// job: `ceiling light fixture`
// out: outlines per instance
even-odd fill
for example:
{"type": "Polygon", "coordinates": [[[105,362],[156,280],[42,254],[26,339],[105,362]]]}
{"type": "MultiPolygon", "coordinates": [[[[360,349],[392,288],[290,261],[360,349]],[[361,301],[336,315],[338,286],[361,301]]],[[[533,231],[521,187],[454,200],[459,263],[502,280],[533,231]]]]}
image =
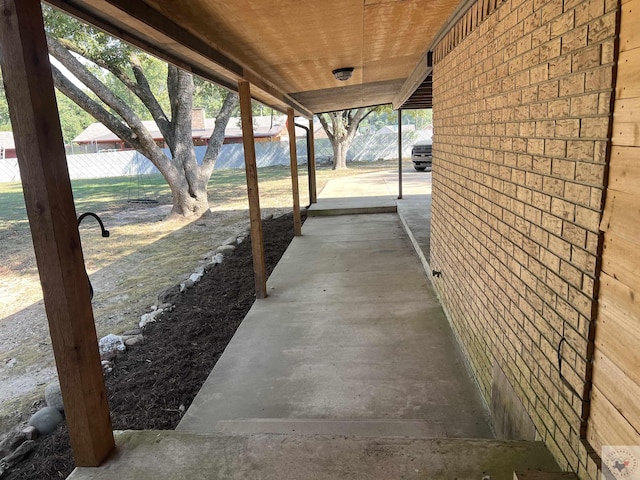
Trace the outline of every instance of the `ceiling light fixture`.
{"type": "Polygon", "coordinates": [[[351,78],[352,75],[354,70],[354,67],[345,67],[337,69],[336,69],[332,71],[332,73],[336,79],[337,80],[341,81],[345,81],[351,78]]]}

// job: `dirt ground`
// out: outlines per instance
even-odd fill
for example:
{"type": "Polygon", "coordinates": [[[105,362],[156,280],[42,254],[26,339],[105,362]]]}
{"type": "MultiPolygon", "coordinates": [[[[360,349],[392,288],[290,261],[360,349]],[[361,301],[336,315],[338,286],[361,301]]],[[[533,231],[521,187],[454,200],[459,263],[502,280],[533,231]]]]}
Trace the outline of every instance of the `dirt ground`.
{"type": "MultiPolygon", "coordinates": [[[[93,198],[100,205],[97,209],[111,235],[102,239],[97,223],[89,218],[80,227],[85,262],[95,293],[92,303],[98,337],[111,333],[118,334],[135,327],[141,316],[157,303],[157,292],[184,280],[210,257],[214,249],[230,236],[240,234],[248,228],[246,187],[242,175],[225,173],[210,191],[211,215],[190,223],[164,220],[170,209],[170,197],[158,197],[159,204],[133,203],[109,200],[107,192],[96,194],[93,198]]],[[[33,403],[41,399],[46,384],[57,378],[36,263],[25,217],[18,222],[0,223],[0,440],[5,432],[30,416],[33,403]]],[[[260,199],[263,216],[283,214],[291,206],[291,180],[286,167],[261,169],[260,199]]],[[[331,179],[350,175],[374,172],[393,167],[394,161],[379,162],[356,162],[347,170],[318,169],[317,173],[318,191],[331,179]]],[[[308,205],[305,174],[302,170],[299,178],[301,205],[308,205]]],[[[77,206],[79,213],[86,211],[87,202],[77,206]]]]}
{"type": "MultiPolygon", "coordinates": [[[[220,264],[208,271],[199,283],[181,295],[173,311],[164,315],[160,321],[147,325],[144,331],[145,340],[142,345],[131,348],[115,363],[113,372],[105,376],[113,428],[117,430],[130,429],[174,429],[191,403],[255,299],[250,238],[220,264]]],[[[66,426],[62,425],[55,433],[40,440],[34,453],[23,462],[7,472],[3,479],[14,480],[39,479],[43,480],[65,478],[74,469],[66,426]]],[[[293,237],[293,222],[291,213],[263,222],[266,261],[268,273],[272,271],[293,237]]]]}
{"type": "MultiPolygon", "coordinates": [[[[135,327],[140,318],[155,302],[159,290],[182,281],[209,257],[215,248],[228,238],[246,231],[248,224],[246,210],[214,211],[208,216],[190,223],[164,221],[171,205],[152,206],[133,204],[126,204],[116,211],[100,213],[111,234],[109,238],[101,238],[96,222],[88,221],[81,226],[81,231],[85,261],[95,293],[92,301],[98,337],[111,333],[117,334],[135,327]],[[175,245],[179,245],[185,255],[175,255],[175,245]]],[[[44,386],[57,378],[37,270],[32,249],[24,249],[0,266],[0,289],[2,293],[2,311],[5,316],[0,324],[0,434],[28,415],[24,407],[42,396],[44,386]]],[[[281,213],[285,209],[265,209],[263,215],[281,213]]]]}

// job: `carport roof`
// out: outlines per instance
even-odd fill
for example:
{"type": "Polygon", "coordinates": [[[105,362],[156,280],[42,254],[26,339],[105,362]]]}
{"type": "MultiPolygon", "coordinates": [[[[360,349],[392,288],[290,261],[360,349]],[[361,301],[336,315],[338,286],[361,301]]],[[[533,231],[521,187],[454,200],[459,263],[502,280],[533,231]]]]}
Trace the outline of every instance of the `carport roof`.
{"type": "Polygon", "coordinates": [[[297,114],[309,117],[313,113],[390,103],[398,107],[422,84],[428,73],[427,50],[458,6],[459,0],[333,0],[311,1],[289,0],[255,1],[195,0],[177,2],[172,0],[48,0],[51,4],[59,8],[196,74],[234,90],[241,79],[250,81],[254,98],[281,111],[292,106],[297,114]],[[355,67],[353,77],[343,83],[333,78],[332,70],[342,67],[355,67]]]}

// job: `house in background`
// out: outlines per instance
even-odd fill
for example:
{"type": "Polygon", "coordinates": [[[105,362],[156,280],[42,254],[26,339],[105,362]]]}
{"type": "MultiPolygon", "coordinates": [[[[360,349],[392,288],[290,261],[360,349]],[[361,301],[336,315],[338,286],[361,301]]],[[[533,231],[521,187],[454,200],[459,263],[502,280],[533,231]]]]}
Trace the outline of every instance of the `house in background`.
{"type": "MultiPolygon", "coordinates": [[[[133,149],[101,123],[97,122],[90,125],[74,139],[73,143],[81,145],[95,145],[95,151],[116,150],[128,150],[133,149]]],[[[286,127],[286,116],[279,115],[253,117],[254,135],[256,142],[277,142],[288,138],[286,127]]],[[[195,107],[192,111],[192,134],[194,146],[206,146],[215,126],[215,118],[206,118],[205,109],[195,107]]],[[[231,117],[226,127],[224,144],[242,143],[242,133],[240,117],[231,117]]],[[[153,137],[159,147],[163,148],[167,147],[159,128],[153,120],[147,120],[142,122],[153,137]]],[[[303,136],[303,131],[299,128],[296,136],[303,136]]]]}
{"type": "Polygon", "coordinates": [[[14,139],[12,132],[0,132],[0,160],[11,158],[16,158],[16,153],[14,139]]]}

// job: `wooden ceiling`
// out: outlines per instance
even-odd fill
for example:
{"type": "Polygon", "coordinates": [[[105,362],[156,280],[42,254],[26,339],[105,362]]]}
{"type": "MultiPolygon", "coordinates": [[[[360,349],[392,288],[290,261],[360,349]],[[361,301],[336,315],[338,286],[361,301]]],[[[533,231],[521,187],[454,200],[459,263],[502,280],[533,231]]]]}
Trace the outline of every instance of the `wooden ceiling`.
{"type": "MultiPolygon", "coordinates": [[[[251,82],[253,94],[257,100],[280,109],[291,107],[300,115],[372,105],[391,103],[403,89],[416,88],[408,79],[421,74],[428,47],[457,7],[460,0],[273,0],[269,1],[189,0],[49,0],[52,4],[117,36],[197,74],[233,89],[240,78],[251,82]],[[342,67],[355,67],[352,78],[343,82],[336,80],[331,71],[342,67]]],[[[420,85],[426,74],[417,80],[420,85]]]]}

